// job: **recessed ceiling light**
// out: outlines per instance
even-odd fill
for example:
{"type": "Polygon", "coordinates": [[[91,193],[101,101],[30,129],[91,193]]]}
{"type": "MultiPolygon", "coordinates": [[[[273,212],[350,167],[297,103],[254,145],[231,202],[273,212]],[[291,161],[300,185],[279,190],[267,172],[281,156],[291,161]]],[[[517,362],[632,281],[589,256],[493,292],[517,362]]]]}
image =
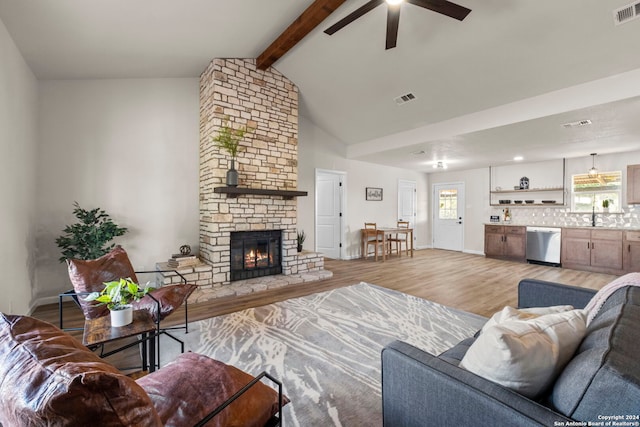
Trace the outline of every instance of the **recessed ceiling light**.
{"type": "Polygon", "coordinates": [[[386,0],[386,2],[390,5],[397,5],[403,2],[405,0],[386,0]]]}
{"type": "Polygon", "coordinates": [[[515,161],[521,161],[525,158],[522,156],[516,156],[512,159],[515,161]]]}

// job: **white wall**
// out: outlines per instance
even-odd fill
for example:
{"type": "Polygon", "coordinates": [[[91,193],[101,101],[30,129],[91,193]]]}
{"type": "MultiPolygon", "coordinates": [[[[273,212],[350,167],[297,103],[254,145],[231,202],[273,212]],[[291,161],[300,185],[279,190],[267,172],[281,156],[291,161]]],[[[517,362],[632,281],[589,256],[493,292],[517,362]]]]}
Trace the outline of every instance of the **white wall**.
{"type": "Polygon", "coordinates": [[[315,169],[326,169],[346,172],[347,178],[346,242],[343,243],[346,258],[355,258],[360,256],[360,230],[366,222],[375,222],[382,226],[394,226],[397,220],[397,194],[399,180],[415,181],[417,186],[417,214],[416,229],[417,247],[427,246],[427,174],[347,159],[345,146],[338,140],[320,129],[306,118],[300,116],[299,129],[298,189],[309,192],[309,196],[298,198],[298,229],[304,229],[309,236],[304,247],[312,250],[315,245],[314,237],[315,189],[315,169]],[[376,187],[383,188],[383,202],[365,201],[365,187],[376,187]]]}
{"type": "Polygon", "coordinates": [[[37,81],[9,35],[4,24],[0,20],[0,223],[0,271],[4,272],[0,285],[0,311],[15,314],[26,314],[30,308],[35,265],[34,258],[36,249],[34,240],[36,200],[37,117],[37,81]]]}
{"type": "Polygon", "coordinates": [[[76,221],[72,214],[74,200],[86,209],[99,207],[105,210],[117,224],[128,228],[129,232],[115,241],[127,249],[135,269],[153,269],[156,262],[164,261],[183,244],[188,244],[197,251],[199,236],[198,164],[199,146],[199,79],[147,79],[48,81],[41,82],[39,110],[40,148],[38,191],[37,271],[34,298],[52,297],[70,287],[65,265],[58,262],[60,251],[54,242],[66,225],[76,221]]]}

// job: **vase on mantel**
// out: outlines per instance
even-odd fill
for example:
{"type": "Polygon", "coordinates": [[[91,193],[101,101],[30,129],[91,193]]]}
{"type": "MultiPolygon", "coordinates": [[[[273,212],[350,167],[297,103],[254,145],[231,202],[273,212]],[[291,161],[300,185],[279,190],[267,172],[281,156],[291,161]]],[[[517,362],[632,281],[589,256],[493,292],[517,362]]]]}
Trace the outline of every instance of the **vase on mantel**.
{"type": "Polygon", "coordinates": [[[231,166],[226,175],[226,185],[230,187],[237,187],[238,183],[238,173],[236,169],[235,168],[235,159],[231,157],[231,166]]]}

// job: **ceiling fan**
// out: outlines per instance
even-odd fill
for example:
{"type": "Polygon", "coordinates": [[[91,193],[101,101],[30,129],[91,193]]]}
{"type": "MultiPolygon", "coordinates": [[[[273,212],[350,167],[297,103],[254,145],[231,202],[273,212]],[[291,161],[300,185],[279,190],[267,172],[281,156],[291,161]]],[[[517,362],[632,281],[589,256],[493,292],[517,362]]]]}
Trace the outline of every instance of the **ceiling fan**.
{"type": "Polygon", "coordinates": [[[386,50],[396,47],[401,5],[403,1],[419,7],[425,8],[461,21],[472,11],[467,8],[445,0],[371,0],[324,31],[327,35],[332,35],[349,24],[362,16],[376,7],[386,2],[388,7],[387,18],[386,50]]]}

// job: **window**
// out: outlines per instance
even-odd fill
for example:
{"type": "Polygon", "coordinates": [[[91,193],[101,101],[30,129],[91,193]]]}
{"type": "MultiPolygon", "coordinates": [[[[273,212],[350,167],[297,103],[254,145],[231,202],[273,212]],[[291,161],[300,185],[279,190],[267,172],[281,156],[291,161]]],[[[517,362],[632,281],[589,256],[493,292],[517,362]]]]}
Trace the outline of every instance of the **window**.
{"type": "Polygon", "coordinates": [[[443,220],[452,219],[458,219],[457,209],[458,193],[456,189],[447,189],[439,191],[439,219],[443,220]]]}
{"type": "Polygon", "coordinates": [[[609,200],[609,212],[622,212],[621,199],[622,175],[621,171],[614,172],[604,172],[600,173],[595,177],[591,177],[587,174],[572,175],[572,210],[576,212],[591,212],[594,207],[596,212],[603,212],[603,201],[609,200]]]}

